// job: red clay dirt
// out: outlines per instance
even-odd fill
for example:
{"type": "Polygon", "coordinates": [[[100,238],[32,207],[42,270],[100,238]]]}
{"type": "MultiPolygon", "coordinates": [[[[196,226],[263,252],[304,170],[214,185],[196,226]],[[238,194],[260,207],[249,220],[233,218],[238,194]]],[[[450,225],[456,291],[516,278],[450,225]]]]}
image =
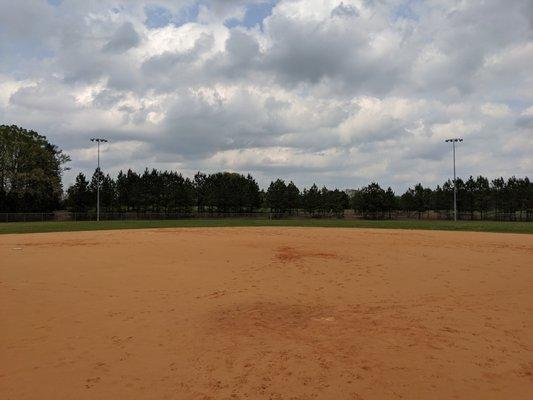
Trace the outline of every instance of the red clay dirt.
{"type": "Polygon", "coordinates": [[[533,235],[312,228],[184,228],[19,235],[0,235],[0,399],[33,399],[378,399],[533,399],[533,235]]]}

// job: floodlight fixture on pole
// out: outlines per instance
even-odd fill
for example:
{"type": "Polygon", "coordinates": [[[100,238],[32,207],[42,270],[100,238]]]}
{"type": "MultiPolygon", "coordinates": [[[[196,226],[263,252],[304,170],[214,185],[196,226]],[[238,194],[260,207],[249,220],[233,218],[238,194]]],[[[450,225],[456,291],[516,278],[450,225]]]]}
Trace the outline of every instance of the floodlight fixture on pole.
{"type": "Polygon", "coordinates": [[[92,142],[96,142],[97,144],[97,198],[97,207],[96,220],[100,222],[100,183],[101,185],[100,178],[100,143],[107,143],[108,141],[107,139],[101,138],[91,138],[90,141],[92,142]]]}
{"type": "Polygon", "coordinates": [[[455,158],[456,160],[455,151],[455,144],[458,142],[463,142],[463,138],[449,138],[451,139],[446,139],[445,142],[450,142],[452,143],[453,153],[453,177],[454,199],[454,221],[457,221],[457,195],[456,174],[456,165],[455,158]]]}

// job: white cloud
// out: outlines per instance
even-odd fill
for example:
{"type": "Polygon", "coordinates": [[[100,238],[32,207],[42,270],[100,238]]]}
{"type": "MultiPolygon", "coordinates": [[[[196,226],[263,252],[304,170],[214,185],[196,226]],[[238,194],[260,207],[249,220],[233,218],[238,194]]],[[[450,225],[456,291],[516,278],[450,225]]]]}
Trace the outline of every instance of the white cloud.
{"type": "Polygon", "coordinates": [[[486,103],[481,106],[482,113],[488,116],[496,118],[503,118],[511,115],[512,113],[510,107],[506,104],[490,103],[486,103]]]}
{"type": "Polygon", "coordinates": [[[24,88],[35,86],[36,82],[29,80],[16,80],[12,79],[8,76],[0,74],[0,106],[7,107],[10,100],[11,96],[21,89],[24,88]]]}
{"type": "Polygon", "coordinates": [[[143,0],[64,1],[58,6],[33,2],[0,0],[0,117],[4,123],[13,123],[39,131],[73,156],[69,181],[77,170],[89,172],[94,151],[87,138],[98,134],[112,140],[103,155],[107,169],[156,167],[179,168],[184,171],[228,169],[255,173],[263,185],[276,176],[285,176],[299,183],[350,187],[376,180],[400,189],[418,181],[434,185],[449,177],[449,148],[442,140],[451,136],[465,137],[459,152],[459,174],[520,175],[531,174],[533,114],[533,11],[528,0],[505,2],[497,0],[443,0],[427,2],[340,0],[279,0],[261,26],[225,26],[226,21],[244,21],[248,6],[261,4],[260,0],[202,1],[143,0]],[[165,7],[174,17],[188,15],[189,20],[156,28],[145,26],[147,5],[165,7]]]}
{"type": "Polygon", "coordinates": [[[453,138],[458,137],[467,138],[474,133],[478,132],[482,129],[482,124],[478,123],[467,123],[462,120],[454,120],[447,123],[441,124],[433,124],[432,129],[433,137],[439,139],[444,140],[448,138],[453,138]]]}

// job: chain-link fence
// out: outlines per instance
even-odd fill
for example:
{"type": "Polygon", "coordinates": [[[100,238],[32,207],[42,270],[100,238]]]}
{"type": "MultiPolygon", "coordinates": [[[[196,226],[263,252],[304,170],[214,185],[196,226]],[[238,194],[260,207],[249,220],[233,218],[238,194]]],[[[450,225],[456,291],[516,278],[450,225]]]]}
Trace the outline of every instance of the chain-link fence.
{"type": "MultiPolygon", "coordinates": [[[[402,211],[380,212],[354,213],[346,212],[344,218],[349,219],[385,220],[454,220],[454,215],[453,210],[448,211],[402,211]]],[[[487,211],[483,213],[479,212],[459,212],[457,216],[458,220],[465,221],[506,221],[533,222],[533,211],[524,211],[512,213],[506,212],[487,211]]]]}
{"type": "MultiPolygon", "coordinates": [[[[111,212],[100,212],[100,220],[163,220],[241,218],[250,219],[276,219],[341,218],[349,220],[363,219],[370,220],[453,220],[453,211],[402,211],[355,213],[351,210],[346,210],[343,215],[329,214],[309,214],[304,211],[300,210],[298,212],[286,213],[256,212],[241,213],[233,212],[111,212]]],[[[0,223],[17,222],[60,221],[89,221],[96,220],[96,212],[78,213],[62,211],[50,213],[0,213],[0,223]]],[[[482,213],[478,212],[473,213],[465,212],[458,213],[458,219],[479,221],[483,220],[500,221],[512,221],[533,222],[533,211],[525,211],[512,213],[491,211],[482,213]]]]}
{"type": "Polygon", "coordinates": [[[55,213],[0,213],[0,222],[23,222],[50,221],[54,221],[58,219],[55,213]]]}

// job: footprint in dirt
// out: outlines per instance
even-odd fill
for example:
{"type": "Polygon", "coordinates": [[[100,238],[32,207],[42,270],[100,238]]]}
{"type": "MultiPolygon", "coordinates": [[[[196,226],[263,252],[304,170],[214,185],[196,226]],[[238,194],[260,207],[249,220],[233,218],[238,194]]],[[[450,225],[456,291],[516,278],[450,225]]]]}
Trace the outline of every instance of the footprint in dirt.
{"type": "Polygon", "coordinates": [[[88,378],[86,379],[86,383],[85,387],[88,389],[92,388],[94,385],[98,383],[101,379],[100,377],[95,377],[93,378],[88,378]]]}

